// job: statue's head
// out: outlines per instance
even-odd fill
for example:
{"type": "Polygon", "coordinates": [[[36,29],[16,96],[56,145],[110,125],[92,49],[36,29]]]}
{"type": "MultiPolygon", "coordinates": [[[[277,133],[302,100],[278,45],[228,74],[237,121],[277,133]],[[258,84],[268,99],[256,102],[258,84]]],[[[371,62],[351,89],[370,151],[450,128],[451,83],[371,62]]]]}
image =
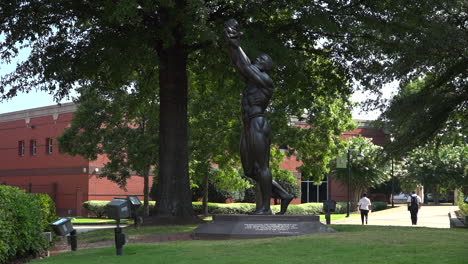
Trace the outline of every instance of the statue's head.
{"type": "Polygon", "coordinates": [[[266,54],[263,54],[259,56],[254,60],[253,64],[258,67],[261,71],[268,72],[272,70],[274,66],[274,64],[270,56],[266,54]]]}
{"type": "Polygon", "coordinates": [[[225,22],[225,28],[232,28],[236,30],[237,30],[237,28],[239,25],[237,21],[238,20],[233,19],[229,19],[229,20],[225,22]]]}

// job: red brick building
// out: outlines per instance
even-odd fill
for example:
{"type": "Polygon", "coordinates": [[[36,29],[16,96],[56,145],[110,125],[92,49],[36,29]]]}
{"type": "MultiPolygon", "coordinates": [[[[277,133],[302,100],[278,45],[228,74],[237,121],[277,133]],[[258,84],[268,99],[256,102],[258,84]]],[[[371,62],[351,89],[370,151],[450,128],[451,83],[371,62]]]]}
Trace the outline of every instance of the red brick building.
{"type": "Polygon", "coordinates": [[[114,196],[129,195],[143,195],[143,178],[134,176],[128,182],[127,191],[123,191],[114,183],[96,176],[106,161],[104,157],[100,157],[95,161],[90,161],[78,156],[73,157],[59,152],[56,139],[62,133],[63,129],[69,125],[76,107],[73,103],[67,103],[60,106],[55,105],[3,114],[0,114],[0,184],[16,186],[34,193],[48,193],[56,203],[58,215],[83,215],[82,202],[89,200],[111,200],[114,196]]]}
{"type": "MultiPolygon", "coordinates": [[[[306,180],[302,180],[302,174],[296,170],[302,163],[296,160],[294,156],[288,158],[281,165],[282,168],[292,171],[301,183],[301,196],[300,203],[315,202],[322,202],[325,200],[347,201],[347,186],[334,179],[324,178],[320,185],[315,185],[313,181],[306,180]]],[[[343,132],[341,138],[344,139],[360,136],[371,138],[373,143],[377,145],[383,145],[387,138],[387,134],[381,129],[373,128],[367,120],[355,120],[358,126],[355,130],[343,132]]],[[[302,123],[295,121],[295,125],[302,127],[308,127],[308,124],[302,123]]]]}
{"type": "MultiPolygon", "coordinates": [[[[0,114],[0,184],[16,186],[34,193],[47,193],[55,200],[58,215],[83,215],[82,202],[89,200],[110,200],[114,197],[125,195],[139,195],[142,200],[143,178],[135,176],[130,178],[126,187],[127,191],[122,190],[114,183],[106,179],[96,177],[107,160],[102,155],[95,161],[90,161],[78,156],[73,157],[59,152],[56,139],[70,123],[77,106],[72,103],[67,103],[60,106],[56,105],[8,113],[0,114]]],[[[333,179],[325,179],[320,186],[315,185],[309,181],[302,181],[302,197],[294,202],[320,202],[324,200],[331,199],[338,201],[346,201],[347,197],[346,187],[333,179]]],[[[366,127],[366,122],[359,122],[359,128],[353,131],[343,133],[343,137],[356,136],[360,135],[372,138],[375,144],[381,144],[386,140],[383,131],[366,127]]],[[[302,164],[292,157],[285,160],[281,166],[293,172],[300,181],[302,179],[296,168],[302,164]]]]}

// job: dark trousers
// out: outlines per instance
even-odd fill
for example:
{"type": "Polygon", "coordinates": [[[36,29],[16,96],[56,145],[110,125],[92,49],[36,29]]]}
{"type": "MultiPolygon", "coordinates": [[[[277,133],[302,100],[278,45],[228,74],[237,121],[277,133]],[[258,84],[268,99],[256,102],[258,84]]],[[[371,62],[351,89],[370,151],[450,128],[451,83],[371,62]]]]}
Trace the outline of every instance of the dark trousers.
{"type": "Polygon", "coordinates": [[[360,209],[361,215],[361,220],[363,225],[364,223],[364,217],[367,225],[368,218],[368,214],[369,210],[360,209]]]}
{"type": "Polygon", "coordinates": [[[410,210],[411,216],[411,220],[413,225],[416,225],[417,224],[417,220],[418,208],[411,208],[410,210]]]}

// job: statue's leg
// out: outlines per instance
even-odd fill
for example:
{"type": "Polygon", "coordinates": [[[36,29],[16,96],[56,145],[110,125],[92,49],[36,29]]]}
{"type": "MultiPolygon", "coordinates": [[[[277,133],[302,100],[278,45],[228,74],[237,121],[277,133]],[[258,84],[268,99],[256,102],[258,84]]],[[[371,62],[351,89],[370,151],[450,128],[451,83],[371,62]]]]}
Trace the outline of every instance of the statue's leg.
{"type": "Polygon", "coordinates": [[[249,153],[247,141],[247,135],[243,132],[241,136],[240,149],[240,155],[241,159],[242,167],[244,171],[244,175],[251,178],[257,182],[257,178],[255,174],[255,169],[251,159],[249,159],[249,153]]]}
{"type": "Polygon", "coordinates": [[[257,181],[260,187],[262,200],[261,207],[256,210],[253,214],[271,215],[270,203],[272,188],[272,177],[269,168],[270,142],[269,138],[270,130],[268,123],[264,117],[256,117],[251,119],[249,134],[247,141],[248,147],[248,154],[250,159],[256,168],[255,173],[258,179],[257,181]]]}
{"type": "Polygon", "coordinates": [[[281,207],[280,212],[276,213],[278,215],[282,215],[286,213],[289,203],[291,202],[294,197],[285,190],[280,184],[275,181],[272,181],[272,188],[273,186],[272,192],[281,198],[281,207]]]}

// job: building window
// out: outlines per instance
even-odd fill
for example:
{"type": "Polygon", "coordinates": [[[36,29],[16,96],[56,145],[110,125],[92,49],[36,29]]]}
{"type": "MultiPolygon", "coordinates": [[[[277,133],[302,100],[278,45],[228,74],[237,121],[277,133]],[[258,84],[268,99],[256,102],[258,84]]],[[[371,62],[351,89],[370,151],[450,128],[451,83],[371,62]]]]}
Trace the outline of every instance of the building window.
{"type": "Polygon", "coordinates": [[[30,140],[30,155],[34,155],[33,156],[37,154],[37,145],[36,140],[30,140]]]}
{"type": "Polygon", "coordinates": [[[22,141],[18,141],[18,152],[19,156],[24,156],[25,152],[25,144],[24,140],[20,140],[22,141]]]}
{"type": "Polygon", "coordinates": [[[53,150],[53,139],[51,138],[46,138],[46,145],[45,143],[46,149],[46,154],[52,154],[53,150]]]}
{"type": "Polygon", "coordinates": [[[328,184],[326,180],[321,183],[320,185],[314,185],[316,184],[312,181],[308,181],[306,180],[301,182],[301,203],[320,202],[324,202],[322,201],[328,200],[328,189],[327,191],[328,184]]]}

